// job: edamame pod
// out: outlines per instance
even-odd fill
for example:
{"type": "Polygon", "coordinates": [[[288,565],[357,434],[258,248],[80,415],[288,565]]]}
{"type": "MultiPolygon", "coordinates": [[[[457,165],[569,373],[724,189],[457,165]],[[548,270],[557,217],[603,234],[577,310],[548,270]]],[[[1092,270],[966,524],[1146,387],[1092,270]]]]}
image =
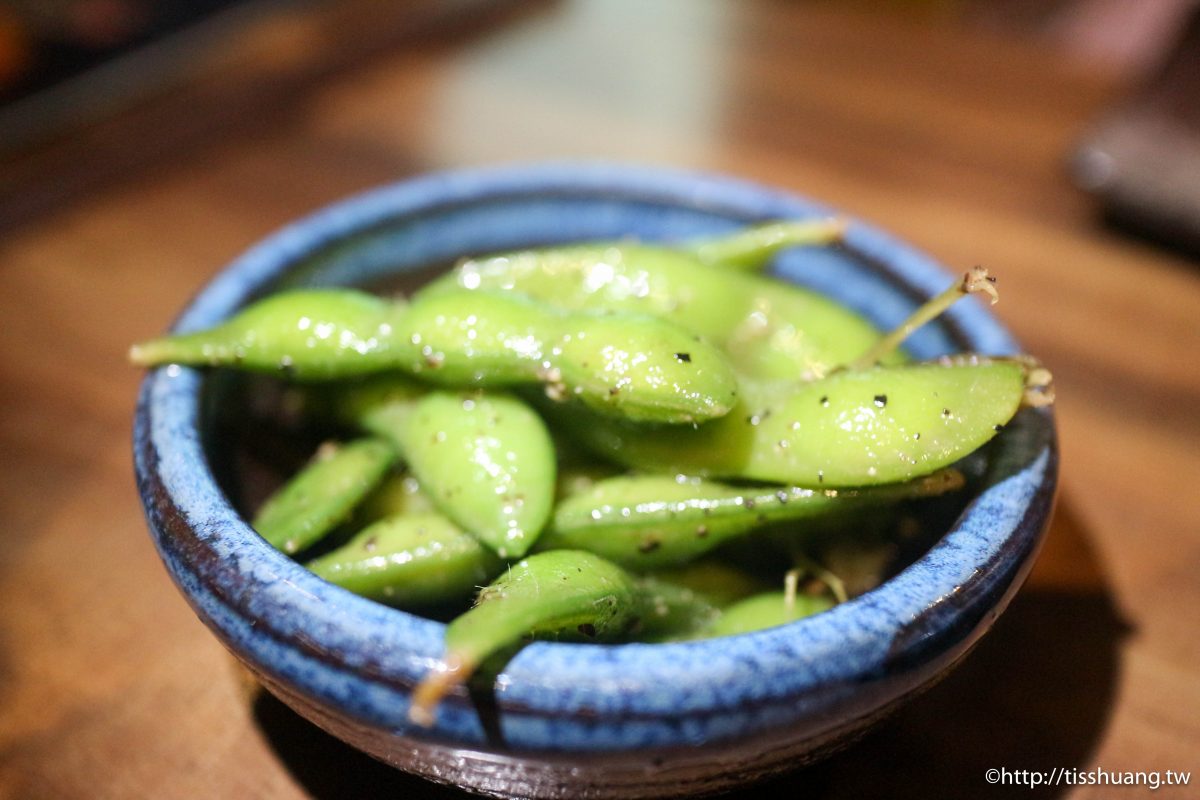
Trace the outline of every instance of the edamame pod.
{"type": "MultiPolygon", "coordinates": [[[[510,290],[523,293],[563,308],[618,311],[654,315],[670,321],[728,350],[741,373],[764,379],[820,377],[866,351],[881,335],[871,324],[851,310],[813,292],[761,276],[737,272],[699,260],[694,252],[651,245],[620,243],[549,248],[467,260],[452,273],[422,290],[417,297],[452,291],[454,287],[476,291],[510,290]]],[[[773,252],[765,242],[759,256],[773,252]]],[[[901,355],[892,355],[890,361],[904,360],[901,355]]]]}
{"type": "Polygon", "coordinates": [[[502,568],[503,562],[471,535],[440,514],[425,513],[387,517],[369,526],[344,545],[305,565],[318,576],[365,597],[408,608],[469,597],[476,587],[492,579],[502,568]]]}
{"type": "Polygon", "coordinates": [[[651,316],[563,311],[521,295],[484,292],[446,291],[417,294],[396,331],[398,339],[410,343],[396,365],[431,382],[460,386],[501,386],[540,382],[554,399],[577,397],[592,409],[638,421],[677,423],[701,421],[722,416],[733,406],[737,392],[737,378],[723,353],[674,324],[651,316]]]}
{"type": "Polygon", "coordinates": [[[838,372],[825,379],[805,384],[759,384],[744,380],[741,405],[724,418],[694,427],[635,427],[581,413],[558,414],[572,431],[598,454],[639,469],[713,477],[742,478],[816,488],[836,488],[894,483],[925,475],[959,460],[990,440],[1019,409],[1026,389],[1026,365],[1016,361],[993,360],[976,363],[947,362],[838,372]]]}
{"type": "Polygon", "coordinates": [[[343,445],[335,446],[319,451],[317,457],[264,503],[253,520],[252,527],[272,545],[286,553],[293,554],[311,546],[349,516],[353,509],[380,481],[394,460],[394,451],[386,442],[376,439],[362,439],[343,445]]]}
{"type": "Polygon", "coordinates": [[[349,289],[295,290],[276,294],[250,305],[225,322],[209,330],[169,336],[136,345],[130,351],[131,362],[144,367],[172,363],[200,366],[229,366],[254,371],[274,373],[301,380],[338,378],[373,373],[389,367],[392,362],[393,326],[404,307],[369,294],[349,289]]]}
{"type": "Polygon", "coordinates": [[[346,385],[317,397],[313,404],[319,412],[389,440],[397,448],[425,494],[442,512],[503,557],[519,557],[528,551],[548,519],[556,491],[556,461],[552,440],[543,420],[519,398],[500,392],[430,390],[404,375],[388,374],[346,385]]]}
{"type": "Polygon", "coordinates": [[[146,366],[173,363],[278,372],[300,379],[331,379],[394,370],[421,374],[426,380],[443,385],[497,387],[541,382],[551,396],[577,396],[592,408],[637,420],[676,423],[718,418],[733,406],[737,390],[736,376],[723,353],[669,321],[647,316],[563,311],[520,295],[454,292],[429,293],[408,307],[352,290],[334,289],[287,292],[259,301],[212,330],[166,337],[134,346],[129,355],[134,364],[146,366]]]}
{"type": "Polygon", "coordinates": [[[962,476],[951,469],[909,482],[858,489],[811,489],[796,487],[738,487],[698,478],[664,475],[621,476],[601,481],[588,490],[562,500],[556,508],[552,524],[541,540],[541,547],[585,549],[627,568],[652,569],[680,564],[697,557],[730,540],[747,534],[767,523],[805,519],[915,498],[933,496],[962,487],[962,476]]]}
{"type": "Polygon", "coordinates": [[[502,557],[520,557],[528,551],[548,521],[556,492],[556,461],[552,440],[541,417],[519,399],[502,393],[433,391],[414,401],[386,403],[364,412],[358,422],[365,429],[395,442],[414,475],[441,511],[502,557]]]}
{"type": "Polygon", "coordinates": [[[409,716],[414,723],[429,726],[436,703],[453,687],[462,683],[490,656],[531,637],[601,640],[618,638],[628,632],[638,619],[637,582],[621,568],[587,552],[559,550],[532,555],[512,566],[502,577],[481,591],[474,607],[447,625],[445,652],[440,666],[426,676],[414,691],[409,716]]]}
{"type": "Polygon", "coordinates": [[[800,595],[789,596],[787,592],[780,591],[761,594],[743,600],[723,610],[720,616],[703,634],[704,639],[752,632],[782,625],[827,610],[833,606],[832,601],[822,596],[800,595]]]}

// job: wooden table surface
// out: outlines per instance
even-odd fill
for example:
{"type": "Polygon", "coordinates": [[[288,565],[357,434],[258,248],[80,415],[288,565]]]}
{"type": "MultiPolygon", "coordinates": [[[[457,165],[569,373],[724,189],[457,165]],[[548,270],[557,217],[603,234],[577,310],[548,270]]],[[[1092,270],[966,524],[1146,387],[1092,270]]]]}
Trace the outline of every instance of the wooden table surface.
{"type": "MultiPolygon", "coordinates": [[[[1121,82],[1036,44],[939,20],[896,18],[828,3],[742,2],[430,2],[403,4],[353,2],[291,18],[256,16],[198,56],[193,78],[79,132],[0,163],[0,457],[0,797],[109,798],[453,796],[351,752],[268,698],[248,703],[225,653],[192,614],[159,564],[144,527],[131,469],[130,424],[139,374],[123,362],[128,343],[161,330],[195,290],[233,256],[284,222],[356,190],[433,169],[525,159],[596,157],[722,171],[819,197],[894,231],[953,265],[986,264],[1002,277],[999,315],[1057,375],[1063,471],[1057,514],[1035,573],[1008,612],[960,670],[851,750],[773,784],[772,791],[813,798],[986,796],[986,768],[1101,767],[1112,770],[1200,769],[1200,468],[1200,274],[1194,261],[1102,227],[1094,207],[1064,179],[1064,157],[1091,120],[1122,93],[1121,82]]],[[[1133,789],[1063,788],[1054,793],[1078,798],[1135,796],[1133,789]]],[[[1161,797],[1196,796],[1194,786],[1161,797]]]]}

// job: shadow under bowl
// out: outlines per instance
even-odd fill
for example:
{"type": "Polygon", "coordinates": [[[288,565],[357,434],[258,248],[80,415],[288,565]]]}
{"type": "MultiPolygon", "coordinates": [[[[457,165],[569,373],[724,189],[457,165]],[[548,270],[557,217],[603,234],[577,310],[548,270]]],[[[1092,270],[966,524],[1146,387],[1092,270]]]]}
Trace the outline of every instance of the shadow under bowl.
{"type": "MultiPolygon", "coordinates": [[[[1057,449],[1051,412],[1023,410],[992,444],[983,485],[948,531],[927,553],[878,588],[822,614],[777,628],[725,639],[675,644],[585,645],[537,642],[521,650],[498,676],[490,703],[479,705],[465,690],[446,699],[431,730],[415,728],[406,719],[411,689],[441,655],[444,625],[379,605],[324,582],[265,543],[233,508],[213,472],[210,423],[203,411],[206,374],[168,366],[149,373],[142,387],[134,430],[136,473],[152,536],[166,567],[200,618],[270,691],[322,728],[391,765],[436,780],[494,796],[623,798],[687,796],[718,791],[811,761],[843,744],[945,674],[990,627],[1027,575],[1050,515],[1057,477],[1057,449]]],[[[384,188],[334,205],[280,231],[235,261],[198,294],[176,323],[177,332],[210,327],[260,295],[292,286],[371,285],[469,255],[558,242],[629,237],[670,240],[726,231],[765,219],[828,216],[831,209],[783,192],[723,177],[593,164],[552,164],[436,174],[384,188]]],[[[781,253],[773,268],[777,275],[829,295],[884,327],[898,323],[921,300],[944,288],[951,277],[931,259],[869,225],[852,221],[843,247],[781,253]]],[[[922,359],[962,349],[997,355],[1019,352],[1013,339],[983,306],[969,300],[910,339],[909,350],[922,359]]]]}

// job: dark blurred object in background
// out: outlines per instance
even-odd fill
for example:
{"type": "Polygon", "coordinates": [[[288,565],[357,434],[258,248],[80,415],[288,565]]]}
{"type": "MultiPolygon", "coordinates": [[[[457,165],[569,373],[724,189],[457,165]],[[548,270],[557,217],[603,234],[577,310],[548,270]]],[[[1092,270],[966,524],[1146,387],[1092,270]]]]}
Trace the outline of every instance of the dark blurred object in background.
{"type": "Polygon", "coordinates": [[[0,4],[0,103],[9,103],[70,78],[113,57],[121,55],[210,14],[246,0],[3,0],[0,4]]]}
{"type": "Polygon", "coordinates": [[[246,5],[249,0],[0,0],[0,150],[22,145],[102,110],[171,74],[169,69],[157,69],[151,64],[156,54],[149,51],[156,42],[233,6],[246,5]],[[122,64],[135,54],[144,56],[123,70],[122,64]]]}
{"type": "Polygon", "coordinates": [[[1101,121],[1086,138],[1074,158],[1072,166],[1077,184],[1101,198],[1106,215],[1113,223],[1195,253],[1200,253],[1200,9],[1195,9],[1178,36],[1178,43],[1157,71],[1131,99],[1101,121]]]}

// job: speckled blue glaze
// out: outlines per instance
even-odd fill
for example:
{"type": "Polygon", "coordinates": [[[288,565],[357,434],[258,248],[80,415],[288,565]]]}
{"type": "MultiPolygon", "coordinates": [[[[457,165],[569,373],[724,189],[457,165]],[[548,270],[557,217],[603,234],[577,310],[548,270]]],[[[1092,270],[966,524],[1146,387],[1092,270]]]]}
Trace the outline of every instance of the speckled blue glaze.
{"type": "MultiPolygon", "coordinates": [[[[1001,611],[1027,572],[1049,513],[1057,466],[1051,415],[1025,411],[1000,437],[988,487],[928,555],[878,589],[823,614],[775,629],[727,639],[682,644],[605,646],[538,643],[521,650],[497,682],[500,734],[508,750],[608,752],[727,742],[776,730],[815,738],[879,710],[934,679],[968,649],[1001,611]]],[[[325,583],[268,546],[233,510],[211,475],[198,426],[201,373],[172,366],[152,372],[142,387],[135,429],[136,472],[155,542],[169,571],[199,615],[239,657],[276,684],[286,686],[326,714],[388,733],[485,749],[498,747],[465,696],[452,698],[440,709],[435,730],[413,729],[406,720],[409,690],[441,654],[443,625],[383,607],[325,583]]],[[[211,326],[253,297],[278,286],[359,283],[460,256],[540,243],[626,236],[668,240],[725,230],[763,219],[828,215],[830,209],[791,195],[723,177],[600,165],[556,164],[436,174],[368,193],[324,210],[280,231],[231,264],[198,295],[176,323],[179,332],[211,326]]],[[[916,300],[945,288],[949,275],[930,258],[866,224],[853,223],[844,248],[780,256],[778,274],[836,297],[885,327],[901,320],[916,300]]],[[[965,347],[994,355],[1017,352],[1013,339],[982,306],[969,300],[951,311],[946,325],[928,327],[911,341],[915,355],[928,357],[965,347]]]]}

